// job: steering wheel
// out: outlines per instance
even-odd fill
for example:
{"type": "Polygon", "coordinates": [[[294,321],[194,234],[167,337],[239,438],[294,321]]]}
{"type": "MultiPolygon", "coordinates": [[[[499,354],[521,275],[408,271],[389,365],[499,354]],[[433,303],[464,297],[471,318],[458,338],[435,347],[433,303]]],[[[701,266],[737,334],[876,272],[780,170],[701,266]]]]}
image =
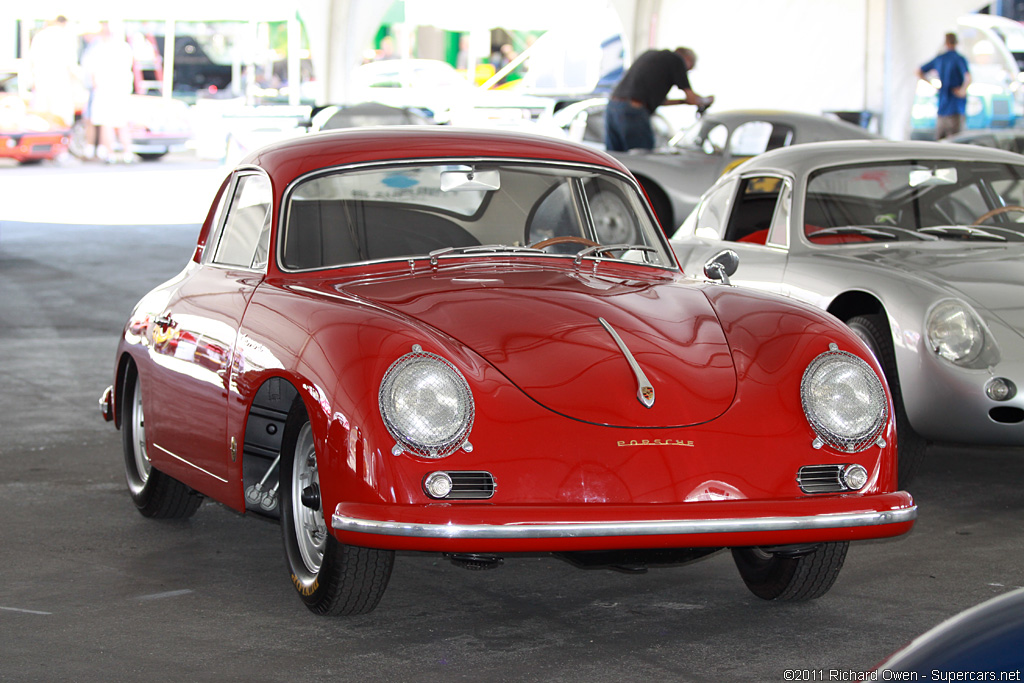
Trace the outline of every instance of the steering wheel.
{"type": "Polygon", "coordinates": [[[565,243],[577,243],[592,247],[600,246],[598,242],[582,237],[576,236],[560,236],[544,239],[529,245],[530,248],[538,249],[542,249],[548,246],[565,243]]]}
{"type": "Polygon", "coordinates": [[[1016,205],[1008,205],[988,211],[974,221],[972,225],[979,225],[991,217],[1012,211],[1024,212],[1024,206],[1016,205]]]}

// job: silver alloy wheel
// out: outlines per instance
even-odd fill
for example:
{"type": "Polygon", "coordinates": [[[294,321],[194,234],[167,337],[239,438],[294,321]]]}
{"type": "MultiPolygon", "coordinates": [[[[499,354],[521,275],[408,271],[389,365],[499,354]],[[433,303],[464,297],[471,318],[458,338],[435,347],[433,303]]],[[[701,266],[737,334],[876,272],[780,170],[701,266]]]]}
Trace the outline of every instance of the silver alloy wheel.
{"type": "Polygon", "coordinates": [[[149,479],[151,471],[151,465],[146,446],[145,427],[142,398],[141,383],[137,378],[133,389],[130,409],[131,423],[129,427],[132,431],[132,445],[137,481],[132,481],[132,477],[128,478],[129,487],[133,493],[138,494],[142,491],[149,479]]]}
{"type": "Polygon", "coordinates": [[[635,239],[635,229],[632,214],[623,199],[609,192],[602,192],[590,198],[590,207],[597,234],[602,244],[610,244],[633,243],[635,239]]]}
{"type": "Polygon", "coordinates": [[[319,572],[327,543],[328,535],[321,504],[314,510],[302,503],[302,493],[307,487],[314,486],[319,490],[319,482],[312,430],[308,421],[300,430],[296,443],[292,466],[291,487],[291,515],[299,553],[307,570],[314,576],[319,572]]]}

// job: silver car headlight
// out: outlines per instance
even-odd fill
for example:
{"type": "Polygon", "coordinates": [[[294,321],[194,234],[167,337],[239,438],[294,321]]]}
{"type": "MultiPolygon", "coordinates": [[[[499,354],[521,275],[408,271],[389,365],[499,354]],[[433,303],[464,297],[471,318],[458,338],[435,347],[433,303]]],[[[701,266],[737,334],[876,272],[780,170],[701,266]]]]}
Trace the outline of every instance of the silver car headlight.
{"type": "Polygon", "coordinates": [[[422,351],[417,345],[413,351],[396,360],[386,372],[379,389],[379,407],[386,428],[402,449],[423,457],[440,458],[448,456],[460,447],[468,446],[467,438],[472,426],[475,412],[474,401],[468,383],[455,366],[442,357],[422,351]]]}
{"type": "Polygon", "coordinates": [[[807,420],[818,437],[813,445],[820,448],[824,443],[846,453],[860,452],[875,444],[884,445],[881,436],[888,419],[888,404],[882,381],[865,361],[854,355],[840,350],[832,343],[829,351],[817,356],[805,370],[800,387],[802,404],[807,420]]]}
{"type": "Polygon", "coordinates": [[[953,299],[947,299],[936,304],[927,315],[925,328],[929,347],[939,356],[955,364],[965,366],[971,365],[981,354],[985,345],[985,333],[984,328],[970,308],[963,302],[953,299]]]}

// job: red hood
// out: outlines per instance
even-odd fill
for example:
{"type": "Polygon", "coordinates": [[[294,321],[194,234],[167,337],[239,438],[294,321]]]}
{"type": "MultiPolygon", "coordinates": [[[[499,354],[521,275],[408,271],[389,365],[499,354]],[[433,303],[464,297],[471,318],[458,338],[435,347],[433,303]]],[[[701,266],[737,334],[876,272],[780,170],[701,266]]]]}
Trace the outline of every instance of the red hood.
{"type": "Polygon", "coordinates": [[[591,275],[568,269],[497,270],[480,267],[437,272],[400,280],[365,282],[344,286],[346,291],[427,323],[473,349],[534,400],[553,411],[581,421],[618,426],[660,427],[692,425],[716,419],[732,404],[737,382],[729,348],[713,308],[700,290],[669,278],[636,280],[591,275]],[[654,388],[654,406],[645,408],[637,397],[638,383],[627,359],[609,332],[598,321],[602,316],[616,331],[654,388]]]}

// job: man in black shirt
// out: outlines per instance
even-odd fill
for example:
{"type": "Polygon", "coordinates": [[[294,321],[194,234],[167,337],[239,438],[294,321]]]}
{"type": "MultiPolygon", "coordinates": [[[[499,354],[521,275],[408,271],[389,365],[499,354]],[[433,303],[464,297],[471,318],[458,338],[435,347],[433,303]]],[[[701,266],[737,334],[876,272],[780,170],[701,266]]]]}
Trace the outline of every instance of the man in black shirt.
{"type": "Polygon", "coordinates": [[[654,137],[649,118],[657,107],[663,105],[690,104],[705,110],[714,101],[714,97],[701,97],[692,90],[687,74],[696,65],[696,55],[691,48],[680,47],[673,50],[648,50],[639,56],[616,86],[608,103],[605,114],[606,130],[605,140],[607,151],[627,151],[634,148],[650,149],[654,147],[654,137]],[[685,93],[685,99],[666,100],[666,96],[674,85],[685,93]]]}

